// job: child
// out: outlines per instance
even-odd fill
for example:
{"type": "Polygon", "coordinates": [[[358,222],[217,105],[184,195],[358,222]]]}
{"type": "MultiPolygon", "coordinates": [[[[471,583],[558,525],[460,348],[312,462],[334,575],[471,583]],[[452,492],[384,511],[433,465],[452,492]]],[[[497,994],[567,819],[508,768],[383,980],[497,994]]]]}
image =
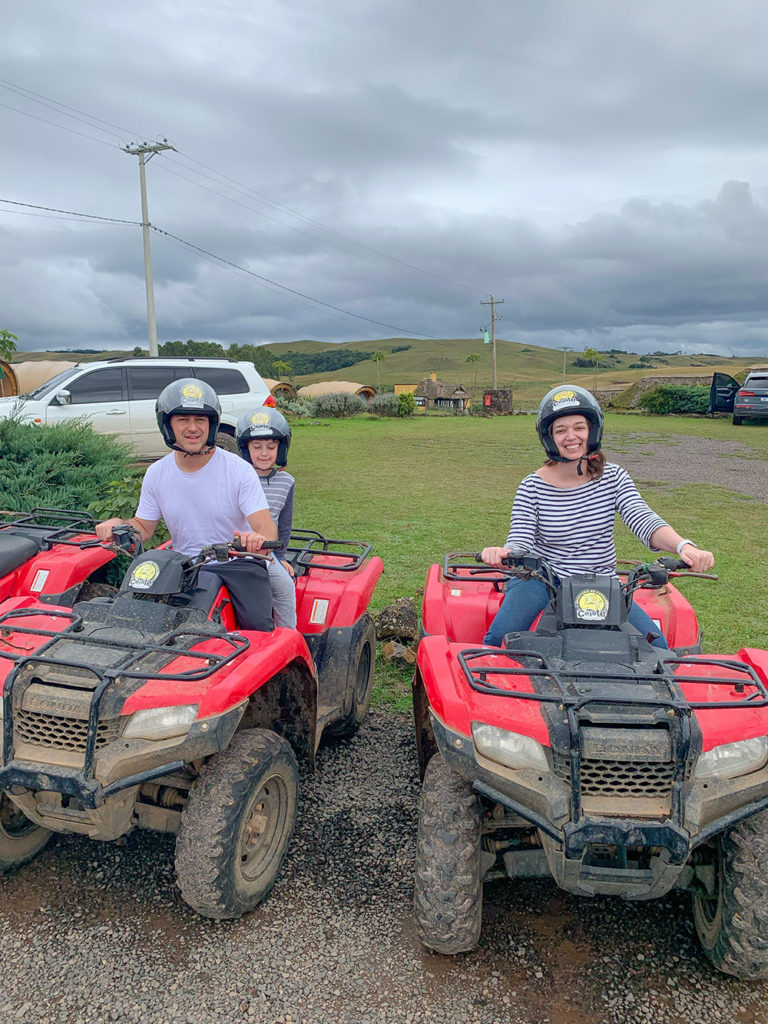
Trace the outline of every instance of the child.
{"type": "Polygon", "coordinates": [[[269,580],[271,585],[275,626],[296,628],[296,601],[292,567],[284,560],[292,526],[295,479],[284,470],[291,439],[291,429],[285,417],[273,408],[259,407],[239,417],[236,435],[241,457],[254,466],[257,473],[273,519],[277,527],[280,547],[273,551],[273,557],[268,563],[269,580]]]}

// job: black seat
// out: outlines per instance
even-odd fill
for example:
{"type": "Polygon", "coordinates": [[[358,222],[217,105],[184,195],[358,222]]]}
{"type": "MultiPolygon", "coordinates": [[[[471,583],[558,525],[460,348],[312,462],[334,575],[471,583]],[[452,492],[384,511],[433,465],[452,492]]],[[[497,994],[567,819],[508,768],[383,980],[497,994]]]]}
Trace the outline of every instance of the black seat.
{"type": "Polygon", "coordinates": [[[40,549],[40,543],[29,537],[16,535],[8,531],[0,531],[0,576],[5,576],[39,553],[40,549]]]}

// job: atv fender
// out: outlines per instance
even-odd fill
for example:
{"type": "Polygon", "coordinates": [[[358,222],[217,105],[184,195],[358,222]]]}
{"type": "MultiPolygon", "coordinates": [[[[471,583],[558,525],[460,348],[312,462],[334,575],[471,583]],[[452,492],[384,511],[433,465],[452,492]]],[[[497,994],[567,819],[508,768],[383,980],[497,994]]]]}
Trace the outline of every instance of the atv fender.
{"type": "Polygon", "coordinates": [[[378,580],[383,570],[383,561],[377,556],[373,556],[354,572],[350,573],[312,568],[309,573],[297,579],[297,629],[304,634],[319,634],[331,629],[352,627],[367,610],[378,580]]]}

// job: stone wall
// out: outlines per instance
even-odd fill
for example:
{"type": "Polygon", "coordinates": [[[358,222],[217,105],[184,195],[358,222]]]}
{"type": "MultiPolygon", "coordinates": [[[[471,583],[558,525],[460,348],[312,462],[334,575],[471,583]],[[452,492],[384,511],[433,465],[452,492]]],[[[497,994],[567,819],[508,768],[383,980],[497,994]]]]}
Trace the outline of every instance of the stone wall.
{"type": "Polygon", "coordinates": [[[712,381],[712,373],[704,375],[656,375],[643,377],[633,384],[623,387],[604,389],[595,392],[595,396],[603,407],[609,407],[620,396],[630,389],[633,393],[631,400],[627,403],[621,402],[621,406],[625,408],[636,408],[641,394],[662,384],[669,384],[683,386],[704,386],[709,387],[712,381]]]}

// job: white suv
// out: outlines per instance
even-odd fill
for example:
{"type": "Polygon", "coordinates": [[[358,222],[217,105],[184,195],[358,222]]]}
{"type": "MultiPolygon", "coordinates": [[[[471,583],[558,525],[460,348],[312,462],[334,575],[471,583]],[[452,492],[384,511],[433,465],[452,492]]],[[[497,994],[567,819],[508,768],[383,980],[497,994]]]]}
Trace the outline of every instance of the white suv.
{"type": "Polygon", "coordinates": [[[275,406],[274,398],[251,362],[191,357],[146,358],[125,357],[106,361],[83,363],[61,372],[27,395],[0,400],[0,420],[17,412],[21,421],[42,425],[50,425],[77,418],[87,418],[97,432],[117,435],[118,439],[129,442],[138,457],[153,458],[167,453],[155,418],[155,401],[165,386],[175,379],[194,377],[205,381],[215,390],[221,402],[222,412],[217,443],[236,453],[235,428],[240,415],[257,405],[275,406]]]}

